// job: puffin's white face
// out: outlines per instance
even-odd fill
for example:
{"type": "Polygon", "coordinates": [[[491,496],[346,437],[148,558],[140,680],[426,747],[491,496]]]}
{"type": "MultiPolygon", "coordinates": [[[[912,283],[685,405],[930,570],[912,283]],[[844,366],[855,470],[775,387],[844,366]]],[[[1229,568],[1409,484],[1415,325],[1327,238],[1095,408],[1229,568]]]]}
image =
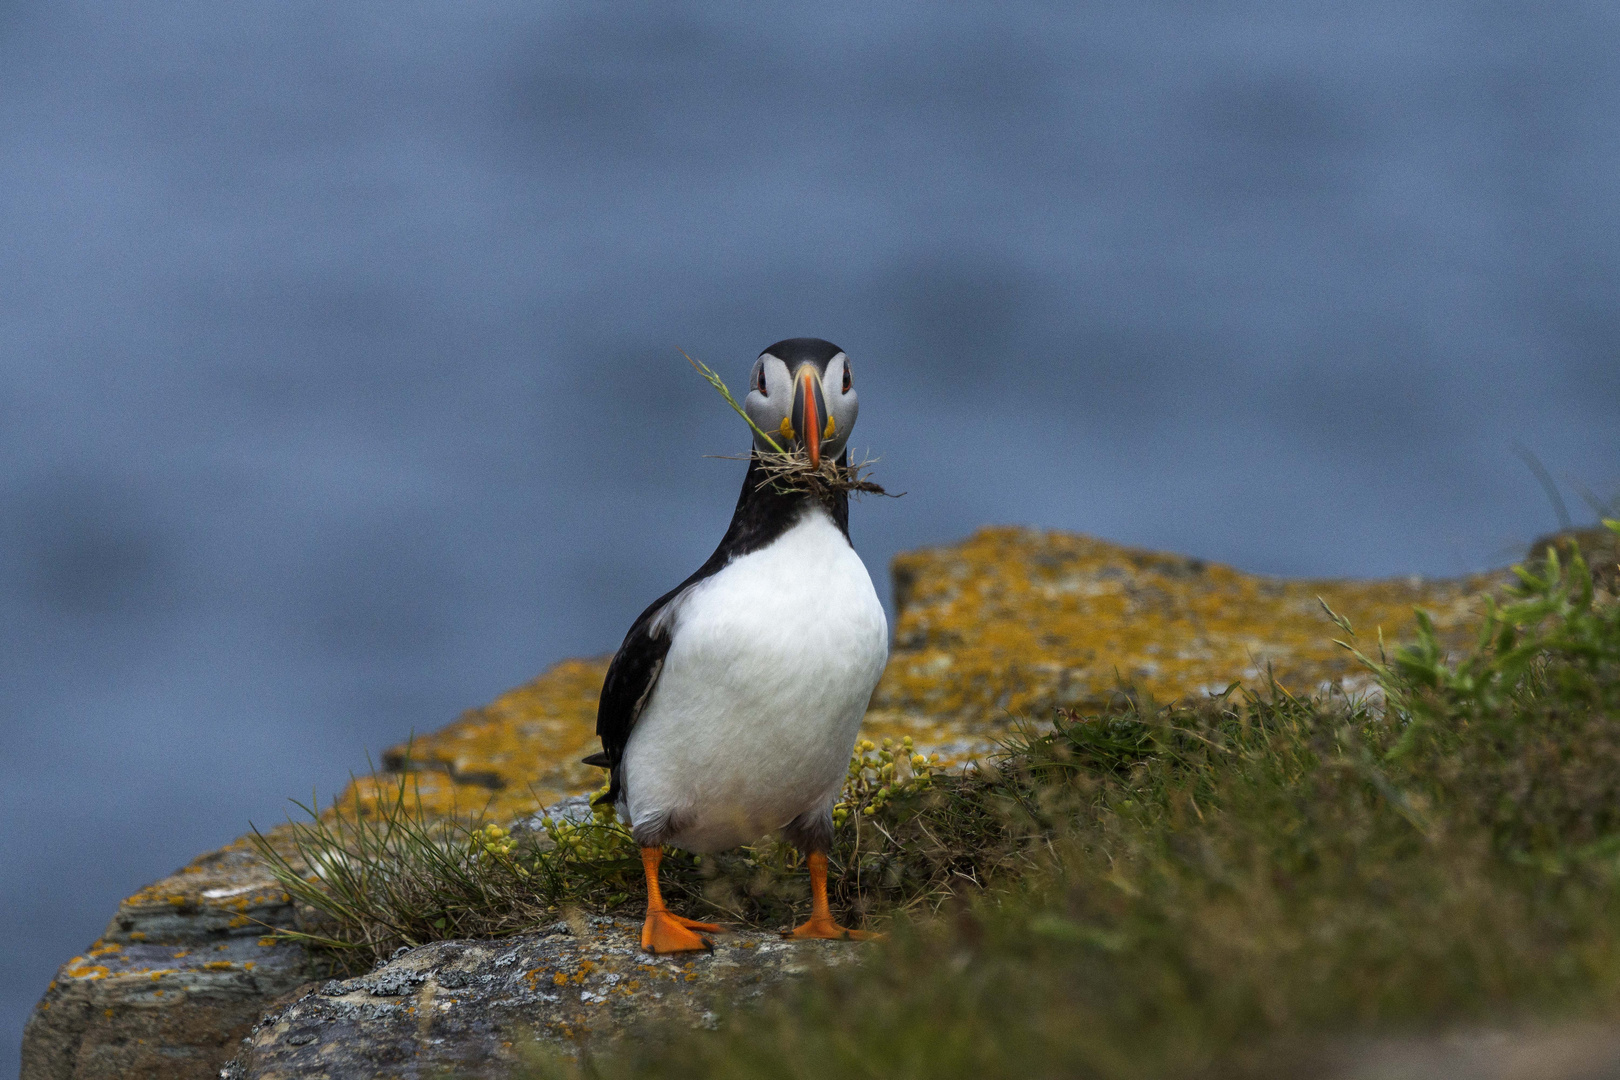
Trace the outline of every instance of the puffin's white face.
{"type": "MultiPolygon", "coordinates": [[[[743,404],[751,420],[786,450],[790,445],[806,448],[812,467],[818,467],[823,456],[835,459],[844,451],[859,410],[848,357],[835,346],[817,339],[792,339],[766,349],[757,360],[750,374],[750,390],[743,404]]],[[[756,433],[753,440],[757,450],[771,450],[756,433]]]]}

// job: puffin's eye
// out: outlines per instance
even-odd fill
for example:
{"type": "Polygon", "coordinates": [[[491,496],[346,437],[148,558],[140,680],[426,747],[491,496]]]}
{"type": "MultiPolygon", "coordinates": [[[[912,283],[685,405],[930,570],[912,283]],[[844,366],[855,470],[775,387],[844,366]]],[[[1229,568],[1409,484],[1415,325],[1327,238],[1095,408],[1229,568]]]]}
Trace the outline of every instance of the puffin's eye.
{"type": "Polygon", "coordinates": [[[852,386],[852,378],[850,366],[847,359],[843,367],[842,384],[842,393],[848,393],[852,386]]]}
{"type": "Polygon", "coordinates": [[[763,364],[758,368],[757,381],[757,388],[759,393],[763,396],[768,396],[768,392],[766,380],[766,375],[763,364]]]}

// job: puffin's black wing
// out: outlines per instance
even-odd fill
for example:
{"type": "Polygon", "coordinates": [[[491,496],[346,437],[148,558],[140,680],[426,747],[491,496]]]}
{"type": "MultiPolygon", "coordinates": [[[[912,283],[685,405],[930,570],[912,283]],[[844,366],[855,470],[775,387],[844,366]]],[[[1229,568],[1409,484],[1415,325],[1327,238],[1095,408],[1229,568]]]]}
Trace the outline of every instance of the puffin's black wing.
{"type": "Polygon", "coordinates": [[[599,700],[597,731],[604,749],[584,759],[583,763],[610,769],[609,791],[595,801],[610,804],[618,799],[622,781],[620,763],[631,732],[653,691],[670,647],[672,630],[671,607],[686,590],[687,582],[651,604],[633,624],[609,666],[599,700]]]}

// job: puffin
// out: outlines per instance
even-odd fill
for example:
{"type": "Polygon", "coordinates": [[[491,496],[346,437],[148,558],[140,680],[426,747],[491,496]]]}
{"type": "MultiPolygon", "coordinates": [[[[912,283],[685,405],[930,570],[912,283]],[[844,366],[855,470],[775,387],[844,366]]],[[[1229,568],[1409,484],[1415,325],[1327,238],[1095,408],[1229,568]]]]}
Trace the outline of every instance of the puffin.
{"type": "Polygon", "coordinates": [[[651,603],[632,624],[605,674],[596,724],[603,750],[582,760],[609,770],[608,788],[596,801],[612,805],[640,848],[648,892],[641,948],[659,954],[707,950],[718,927],[670,912],[660,895],[658,871],[664,845],[705,854],[749,844],[777,830],[807,858],[812,892],[811,916],[787,936],[800,939],[864,939],[873,935],[836,924],[827,901],[828,854],[833,839],[833,812],[864,714],[888,657],[888,623],[868,572],[849,539],[847,493],[815,494],[774,483],[761,466],[760,455],[773,451],[761,431],[805,453],[814,469],[827,457],[845,466],[858,407],[849,358],[838,346],[818,338],[792,338],[768,346],[753,364],[744,408],[755,429],[748,467],[730,524],[709,560],[677,586],[651,603]]]}

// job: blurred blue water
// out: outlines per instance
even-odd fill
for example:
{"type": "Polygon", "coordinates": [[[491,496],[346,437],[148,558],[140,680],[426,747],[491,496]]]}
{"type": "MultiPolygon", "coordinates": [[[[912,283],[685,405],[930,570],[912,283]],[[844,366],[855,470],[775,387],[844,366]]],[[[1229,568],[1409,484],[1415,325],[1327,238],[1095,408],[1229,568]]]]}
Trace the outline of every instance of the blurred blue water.
{"type": "Polygon", "coordinates": [[[286,796],[336,788],[367,752],[443,722],[566,655],[607,652],[638,609],[704,558],[724,526],[740,475],[738,423],[680,361],[685,347],[739,381],[759,347],[787,335],[824,335],[852,353],[864,408],[855,443],[881,455],[880,478],[908,497],[859,505],[853,532],[875,574],[894,552],[1000,521],[1055,525],[1286,574],[1449,574],[1503,562],[1554,520],[1512,446],[1530,446],[1556,475],[1613,495],[1620,479],[1620,17],[1604,4],[1528,3],[817,5],[468,3],[76,4],[5,0],[0,12],[0,727],[7,756],[0,835],[0,1037],[14,1047],[24,1014],[59,962],[94,938],[122,894],[284,809],[286,796]]]}

